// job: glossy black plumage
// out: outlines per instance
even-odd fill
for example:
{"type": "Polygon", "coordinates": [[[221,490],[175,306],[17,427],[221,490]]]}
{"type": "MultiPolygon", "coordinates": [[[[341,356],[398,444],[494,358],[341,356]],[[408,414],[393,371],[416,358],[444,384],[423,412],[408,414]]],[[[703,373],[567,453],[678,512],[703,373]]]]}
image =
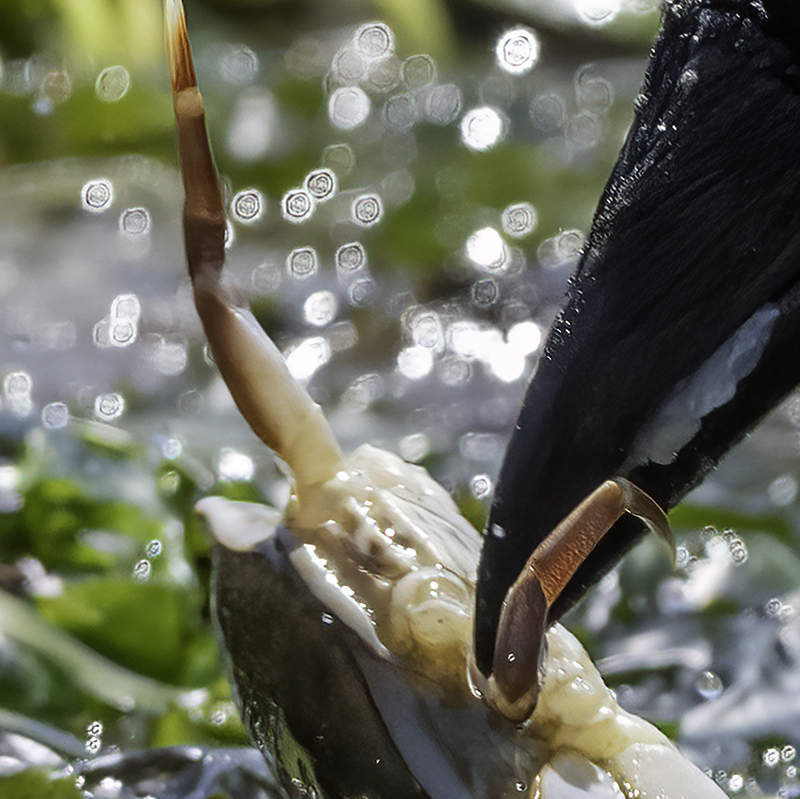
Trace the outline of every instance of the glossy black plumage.
{"type": "MultiPolygon", "coordinates": [[[[499,478],[480,564],[475,636],[477,665],[486,673],[490,670],[498,617],[506,591],[537,544],[579,502],[602,481],[616,475],[628,477],[667,509],[675,505],[769,409],[800,381],[800,141],[800,7],[790,0],[684,0],[665,4],[661,33],[654,47],[632,127],[599,204],[582,259],[571,282],[567,304],[551,330],[539,368],[532,381],[499,478]],[[679,383],[690,376],[755,313],[766,308],[778,312],[772,327],[761,332],[763,349],[753,370],[737,383],[734,397],[702,418],[702,426],[668,465],[625,463],[638,433],[679,383]]],[[[640,522],[623,517],[588,558],[555,605],[550,618],[559,618],[644,532],[640,522]]]]}

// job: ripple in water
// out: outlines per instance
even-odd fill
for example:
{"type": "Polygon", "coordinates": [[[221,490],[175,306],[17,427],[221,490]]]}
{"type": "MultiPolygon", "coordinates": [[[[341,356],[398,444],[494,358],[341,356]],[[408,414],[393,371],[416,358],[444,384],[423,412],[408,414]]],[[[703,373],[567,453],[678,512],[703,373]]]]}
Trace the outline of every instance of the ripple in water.
{"type": "Polygon", "coordinates": [[[82,207],[87,210],[93,213],[101,213],[107,210],[113,202],[114,197],[113,192],[113,185],[110,180],[102,178],[90,181],[85,184],[82,189],[82,207]]]}
{"type": "Polygon", "coordinates": [[[538,39],[533,31],[524,27],[518,27],[507,31],[498,39],[495,51],[497,63],[503,70],[511,74],[524,74],[530,71],[539,60],[540,48],[538,39]]]}
{"type": "Polygon", "coordinates": [[[315,209],[315,202],[312,196],[304,189],[294,189],[285,194],[282,201],[282,213],[284,218],[289,221],[295,223],[300,223],[305,221],[311,217],[315,209]]]}
{"type": "Polygon", "coordinates": [[[358,225],[362,227],[370,227],[378,223],[381,219],[383,215],[383,208],[381,198],[375,194],[368,194],[357,197],[353,202],[351,208],[351,219],[358,225]]]}
{"type": "Polygon", "coordinates": [[[263,196],[258,190],[252,189],[248,189],[239,192],[234,196],[231,202],[231,211],[235,219],[239,222],[246,224],[252,224],[263,216],[264,207],[263,196]]]}

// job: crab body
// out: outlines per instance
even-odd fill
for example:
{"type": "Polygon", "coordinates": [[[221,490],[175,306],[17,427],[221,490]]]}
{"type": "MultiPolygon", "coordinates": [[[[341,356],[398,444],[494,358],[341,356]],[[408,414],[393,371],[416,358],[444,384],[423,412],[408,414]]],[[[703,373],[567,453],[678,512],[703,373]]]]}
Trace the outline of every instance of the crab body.
{"type": "Polygon", "coordinates": [[[537,708],[526,725],[515,725],[491,708],[467,680],[479,538],[445,490],[423,470],[383,451],[365,445],[343,459],[337,476],[307,492],[302,505],[295,496],[283,516],[271,508],[216,498],[204,499],[197,508],[217,539],[214,594],[217,625],[227,651],[242,712],[254,741],[269,757],[289,794],[335,797],[534,797],[548,799],[620,797],[634,789],[643,797],[711,799],[725,795],[651,725],[621,709],[577,640],[559,624],[549,630],[537,708]]]}

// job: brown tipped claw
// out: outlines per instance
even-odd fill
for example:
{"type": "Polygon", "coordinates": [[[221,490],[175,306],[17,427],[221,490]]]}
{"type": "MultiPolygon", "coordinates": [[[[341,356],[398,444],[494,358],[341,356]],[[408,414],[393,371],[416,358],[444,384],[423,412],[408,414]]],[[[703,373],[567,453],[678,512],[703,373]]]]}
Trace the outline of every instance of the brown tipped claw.
{"type": "Polygon", "coordinates": [[[549,610],[579,567],[598,543],[624,512],[642,519],[648,527],[667,543],[675,561],[675,542],[665,513],[649,495],[624,478],[616,478],[605,482],[585,499],[542,541],[529,558],[519,576],[506,595],[499,623],[491,675],[479,686],[489,701],[503,716],[516,723],[521,723],[530,717],[535,707],[539,691],[539,674],[549,610]]]}

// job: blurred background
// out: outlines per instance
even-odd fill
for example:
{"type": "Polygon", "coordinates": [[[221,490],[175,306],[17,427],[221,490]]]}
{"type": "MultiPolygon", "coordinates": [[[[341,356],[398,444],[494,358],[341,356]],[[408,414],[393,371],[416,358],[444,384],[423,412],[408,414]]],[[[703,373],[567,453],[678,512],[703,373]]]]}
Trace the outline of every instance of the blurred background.
{"type": "MultiPolygon", "coordinates": [[[[180,225],[181,196],[159,0],[6,0],[0,7],[0,590],[0,796],[261,796],[273,790],[256,757],[201,761],[203,753],[246,743],[219,657],[208,612],[209,543],[190,513],[197,498],[212,493],[282,505],[290,491],[285,475],[241,420],[205,349],[185,273],[180,225]]],[[[296,374],[324,407],[346,449],[369,440],[426,467],[451,491],[470,520],[481,529],[507,438],[551,320],[557,313],[599,197],[628,126],[660,15],[656,0],[197,0],[186,8],[197,68],[229,208],[229,271],[296,374]]],[[[568,619],[627,708],[657,723],[731,794],[800,796],[795,747],[800,745],[800,547],[797,536],[800,402],[792,397],[671,517],[679,535],[680,568],[674,573],[649,541],[637,548],[568,619]]]]}

